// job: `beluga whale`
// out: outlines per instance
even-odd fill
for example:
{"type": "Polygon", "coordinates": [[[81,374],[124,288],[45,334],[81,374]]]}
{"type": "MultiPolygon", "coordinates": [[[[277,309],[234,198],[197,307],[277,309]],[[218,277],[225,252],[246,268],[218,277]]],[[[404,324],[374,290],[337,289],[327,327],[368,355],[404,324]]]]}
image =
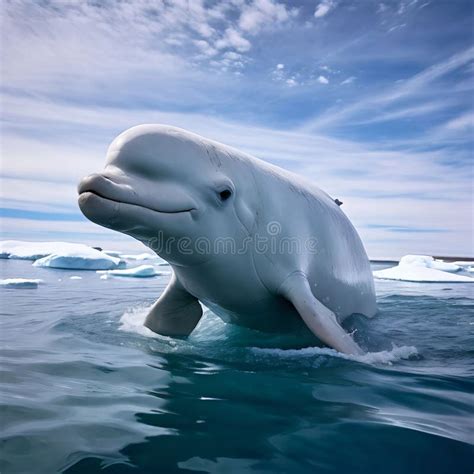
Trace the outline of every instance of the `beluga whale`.
{"type": "Polygon", "coordinates": [[[126,234],[142,242],[170,264],[173,272],[168,286],[150,310],[144,325],[156,333],[173,337],[186,337],[193,331],[203,314],[201,302],[226,322],[267,332],[289,330],[302,322],[323,343],[343,353],[360,355],[363,351],[340,324],[349,316],[356,313],[371,317],[376,313],[375,291],[370,264],[359,235],[336,201],[310,181],[236,149],[173,126],[151,124],[135,126],[120,134],[109,146],[104,170],[83,178],[78,187],[80,209],[87,218],[100,225],[126,234]]]}

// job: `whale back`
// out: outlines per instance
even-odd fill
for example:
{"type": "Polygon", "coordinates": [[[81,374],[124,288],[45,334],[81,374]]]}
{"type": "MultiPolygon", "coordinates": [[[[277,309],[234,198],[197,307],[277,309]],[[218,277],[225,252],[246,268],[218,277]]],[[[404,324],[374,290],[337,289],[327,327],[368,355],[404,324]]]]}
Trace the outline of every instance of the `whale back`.
{"type": "MultiPolygon", "coordinates": [[[[198,140],[216,165],[234,177],[238,175],[240,188],[236,192],[246,195],[240,202],[240,207],[236,207],[236,215],[254,242],[258,239],[266,239],[267,243],[262,252],[253,246],[252,267],[248,269],[248,276],[251,282],[268,293],[277,294],[280,286],[291,273],[297,271],[305,273],[312,286],[313,294],[341,319],[353,313],[360,313],[370,317],[376,313],[374,282],[369,260],[359,235],[347,216],[331,197],[312,182],[298,175],[231,147],[190,133],[190,140],[198,140]]],[[[227,255],[220,264],[227,268],[231,259],[227,255]]],[[[239,283],[234,280],[236,289],[239,283]]]]}

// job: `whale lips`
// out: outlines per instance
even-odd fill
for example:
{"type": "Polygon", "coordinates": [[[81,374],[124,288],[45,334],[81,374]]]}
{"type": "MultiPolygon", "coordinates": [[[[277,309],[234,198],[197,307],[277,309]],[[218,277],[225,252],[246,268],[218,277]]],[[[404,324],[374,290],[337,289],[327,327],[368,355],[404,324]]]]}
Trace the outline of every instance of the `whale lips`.
{"type": "Polygon", "coordinates": [[[115,215],[118,213],[120,205],[129,205],[165,214],[173,214],[189,212],[195,209],[194,207],[176,210],[164,210],[151,205],[143,200],[129,184],[117,184],[107,177],[101,174],[93,174],[83,178],[79,184],[78,189],[79,197],[78,201],[82,212],[90,219],[97,222],[96,215],[105,212],[112,207],[115,215]]]}
{"type": "MultiPolygon", "coordinates": [[[[78,191],[80,198],[83,194],[92,193],[104,199],[107,199],[111,201],[122,202],[127,202],[130,198],[126,199],[125,194],[127,190],[121,185],[115,183],[101,174],[92,174],[82,179],[78,187],[78,191]]],[[[128,194],[130,194],[131,189],[127,186],[128,190],[128,194]]],[[[131,201],[130,204],[134,204],[131,201]]]]}

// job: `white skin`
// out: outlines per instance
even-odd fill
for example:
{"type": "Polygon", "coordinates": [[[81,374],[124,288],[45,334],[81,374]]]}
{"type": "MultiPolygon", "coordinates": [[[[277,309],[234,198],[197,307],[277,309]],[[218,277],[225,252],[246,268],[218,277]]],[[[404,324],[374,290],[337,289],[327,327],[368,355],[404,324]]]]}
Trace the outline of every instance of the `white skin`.
{"type": "Polygon", "coordinates": [[[273,330],[283,322],[299,316],[316,336],[330,346],[347,353],[358,354],[362,351],[337,322],[355,311],[371,316],[375,313],[373,283],[367,271],[368,261],[357,234],[335,203],[317,188],[301,184],[296,177],[232,149],[176,128],[156,125],[145,125],[132,128],[118,137],[109,148],[106,165],[101,173],[84,178],[79,187],[79,204],[86,217],[101,225],[127,234],[143,242],[171,264],[174,274],[168,288],[152,309],[145,324],[157,333],[184,337],[193,330],[202,313],[198,300],[202,301],[227,321],[264,330],[273,330]],[[254,236],[265,233],[267,224],[272,221],[281,223],[279,238],[296,235],[300,238],[317,237],[323,258],[317,255],[265,252],[257,252],[254,236]],[[219,239],[233,242],[234,248],[226,251],[215,243],[219,239]],[[309,206],[310,219],[292,211],[309,206]],[[342,245],[334,247],[335,232],[341,234],[342,245]],[[333,307],[331,311],[321,300],[325,297],[333,307]],[[351,245],[356,251],[355,257],[346,251],[351,245]]]}

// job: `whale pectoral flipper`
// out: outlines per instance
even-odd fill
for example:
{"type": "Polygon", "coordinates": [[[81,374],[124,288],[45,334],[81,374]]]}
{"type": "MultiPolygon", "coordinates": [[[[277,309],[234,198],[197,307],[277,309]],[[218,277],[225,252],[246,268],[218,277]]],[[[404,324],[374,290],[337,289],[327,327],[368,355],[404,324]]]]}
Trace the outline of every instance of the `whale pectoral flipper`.
{"type": "Polygon", "coordinates": [[[198,323],[202,315],[202,308],[198,300],[184,289],[175,276],[174,274],[172,279],[162,295],[153,306],[145,321],[145,326],[154,332],[162,335],[171,336],[187,336],[191,333],[198,323]]]}
{"type": "Polygon", "coordinates": [[[295,272],[286,279],[280,288],[280,293],[290,301],[300,315],[307,326],[322,342],[339,351],[348,354],[357,355],[364,354],[361,349],[348,333],[340,326],[334,313],[317,299],[313,294],[311,290],[310,285],[305,274],[301,272],[295,272]]]}

